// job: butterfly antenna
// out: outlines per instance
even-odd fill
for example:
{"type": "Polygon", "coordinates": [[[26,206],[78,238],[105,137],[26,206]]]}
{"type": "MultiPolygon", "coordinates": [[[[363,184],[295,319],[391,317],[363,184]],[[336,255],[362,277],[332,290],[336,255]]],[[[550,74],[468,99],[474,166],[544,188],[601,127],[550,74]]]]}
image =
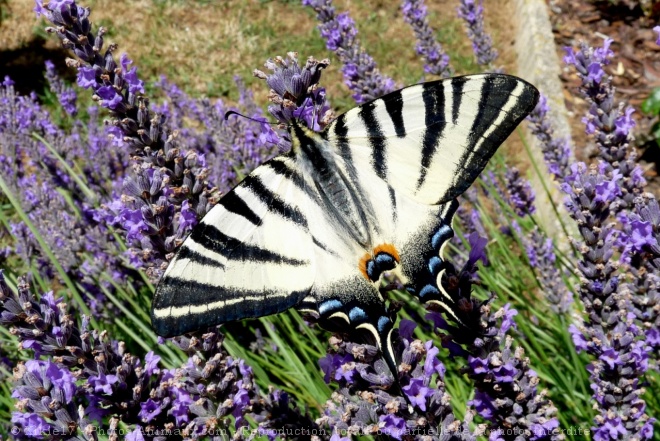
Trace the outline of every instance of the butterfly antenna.
{"type": "Polygon", "coordinates": [[[236,115],[255,122],[261,123],[262,124],[277,125],[280,123],[270,122],[265,120],[261,120],[251,117],[249,117],[239,112],[232,110],[225,112],[224,120],[227,121],[230,116],[232,115],[236,115]]]}

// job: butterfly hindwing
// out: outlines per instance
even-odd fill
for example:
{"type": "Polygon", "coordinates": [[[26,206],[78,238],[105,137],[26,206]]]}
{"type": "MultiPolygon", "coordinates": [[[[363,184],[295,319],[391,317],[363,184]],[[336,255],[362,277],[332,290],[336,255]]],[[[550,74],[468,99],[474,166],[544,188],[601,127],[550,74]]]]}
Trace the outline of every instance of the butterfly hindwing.
{"type": "Polygon", "coordinates": [[[397,266],[407,290],[424,302],[438,303],[456,320],[456,304],[442,288],[441,279],[446,265],[442,253],[443,247],[454,234],[450,223],[457,207],[456,198],[471,185],[500,145],[536,105],[539,91],[519,78],[498,74],[484,74],[454,78],[411,86],[351,110],[337,118],[326,130],[323,136],[337,148],[338,153],[358,171],[357,179],[375,212],[378,243],[392,243],[401,256],[397,266]]]}

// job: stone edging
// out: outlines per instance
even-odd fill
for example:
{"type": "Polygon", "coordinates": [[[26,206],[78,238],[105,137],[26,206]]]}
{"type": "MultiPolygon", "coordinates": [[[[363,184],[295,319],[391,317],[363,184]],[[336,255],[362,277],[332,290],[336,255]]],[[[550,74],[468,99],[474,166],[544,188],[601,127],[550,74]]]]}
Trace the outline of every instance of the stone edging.
{"type": "MultiPolygon", "coordinates": [[[[561,70],[561,61],[557,55],[554,38],[546,4],[544,0],[513,0],[517,26],[515,40],[515,47],[517,55],[518,75],[536,86],[547,97],[550,108],[549,115],[557,136],[570,139],[571,136],[567,110],[565,106],[562,85],[559,78],[561,70]]],[[[546,230],[551,236],[557,236],[561,230],[558,222],[552,222],[556,217],[548,200],[540,180],[534,170],[530,169],[530,180],[537,196],[538,220],[543,223],[546,230]]],[[[542,171],[545,171],[542,153],[537,139],[527,129],[526,139],[530,146],[534,159],[542,171]]],[[[547,174],[548,186],[555,204],[563,211],[562,196],[547,174]]]]}

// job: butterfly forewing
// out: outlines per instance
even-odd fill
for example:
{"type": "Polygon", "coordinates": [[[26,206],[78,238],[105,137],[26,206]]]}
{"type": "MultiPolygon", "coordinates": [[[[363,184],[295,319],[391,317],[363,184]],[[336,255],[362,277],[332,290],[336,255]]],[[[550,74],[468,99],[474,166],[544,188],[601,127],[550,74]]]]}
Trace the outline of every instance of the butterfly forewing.
{"type": "Polygon", "coordinates": [[[492,155],[518,124],[533,108],[538,98],[538,91],[525,81],[507,75],[488,74],[452,78],[408,87],[350,111],[339,117],[327,130],[327,138],[335,144],[345,146],[342,151],[347,159],[360,164],[370,164],[374,172],[394,188],[425,204],[437,204],[451,201],[468,188],[485,166],[492,155]]]}
{"type": "Polygon", "coordinates": [[[286,157],[278,157],[257,170],[221,199],[184,242],[159,283],[153,303],[152,321],[157,333],[166,336],[176,335],[234,320],[277,313],[296,305],[309,291],[314,280],[313,241],[307,226],[310,219],[305,210],[304,186],[286,174],[280,164],[288,162],[286,157]]]}

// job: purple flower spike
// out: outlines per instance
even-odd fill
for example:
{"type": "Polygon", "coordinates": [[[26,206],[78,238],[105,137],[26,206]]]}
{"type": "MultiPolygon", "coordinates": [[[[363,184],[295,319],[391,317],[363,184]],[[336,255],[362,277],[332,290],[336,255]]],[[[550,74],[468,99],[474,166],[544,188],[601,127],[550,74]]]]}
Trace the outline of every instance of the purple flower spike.
{"type": "MultiPolygon", "coordinates": [[[[595,418],[594,439],[606,439],[613,431],[627,434],[625,438],[649,439],[643,435],[650,419],[642,410],[646,405],[640,398],[640,381],[648,367],[647,362],[651,348],[643,339],[643,334],[633,321],[636,314],[644,315],[637,307],[632,293],[636,287],[620,283],[616,272],[619,262],[612,258],[618,233],[609,221],[612,206],[616,204],[621,193],[619,186],[621,179],[619,172],[606,162],[588,168],[582,163],[574,164],[562,188],[567,195],[566,206],[571,217],[577,222],[582,241],[575,244],[582,254],[577,266],[582,276],[580,295],[588,317],[583,326],[570,328],[577,350],[588,352],[594,359],[590,369],[594,398],[598,405],[599,415],[595,418]],[[635,405],[628,402],[629,397],[634,397],[635,405]]],[[[637,219],[629,219],[624,222],[629,226],[631,238],[639,234],[634,232],[632,226],[637,219]]],[[[652,301],[658,301],[657,293],[648,297],[652,301]]],[[[636,283],[643,283],[639,276],[636,283]]],[[[633,238],[626,243],[635,243],[633,238]]]]}
{"type": "Polygon", "coordinates": [[[401,360],[399,367],[399,388],[395,387],[390,370],[375,347],[341,340],[336,336],[331,338],[332,351],[319,361],[327,379],[333,378],[340,388],[325,405],[325,414],[317,422],[338,433],[362,433],[366,435],[386,434],[396,439],[401,439],[409,433],[427,433],[437,440],[439,435],[461,431],[461,439],[476,440],[469,428],[469,420],[462,422],[455,420],[443,383],[444,367],[436,357],[440,350],[430,341],[424,343],[406,335],[411,332],[404,330],[400,332],[393,346],[398,349],[397,359],[401,360]],[[342,365],[351,367],[355,373],[350,378],[332,373],[342,365]],[[412,404],[414,410],[409,411],[408,403],[412,404]]]}
{"type": "Polygon", "coordinates": [[[458,16],[464,20],[468,35],[470,40],[479,65],[492,69],[492,64],[496,59],[498,55],[497,51],[493,49],[491,37],[487,34],[484,27],[483,6],[483,0],[461,0],[458,10],[458,16]]]}
{"type": "Polygon", "coordinates": [[[623,231],[617,241],[617,245],[622,249],[622,260],[627,266],[627,271],[633,276],[632,282],[625,285],[626,291],[641,293],[644,295],[634,295],[631,299],[634,306],[631,310],[646,330],[646,342],[652,349],[651,353],[656,354],[660,351],[660,291],[660,210],[658,202],[652,194],[646,193],[634,200],[634,211],[622,211],[617,218],[621,222],[623,231]]]}
{"type": "Polygon", "coordinates": [[[570,156],[571,148],[567,139],[560,139],[555,136],[553,127],[548,116],[549,107],[547,103],[547,97],[542,94],[536,107],[528,117],[532,133],[539,139],[543,153],[544,159],[549,172],[558,182],[562,183],[564,178],[569,172],[568,167],[570,156]]]}
{"type": "MultiPolygon", "coordinates": [[[[552,416],[556,411],[552,404],[537,388],[538,381],[536,373],[529,367],[522,348],[513,348],[513,338],[508,334],[516,327],[514,319],[517,312],[508,305],[491,312],[493,295],[485,302],[479,302],[471,296],[472,282],[475,278],[476,269],[473,262],[469,263],[458,272],[450,267],[445,272],[443,279],[443,288],[452,299],[461,299],[462,307],[458,318],[465,326],[452,326],[439,321],[442,328],[435,329],[443,335],[443,343],[454,355],[467,358],[467,366],[463,369],[473,381],[477,390],[473,401],[469,403],[477,413],[490,422],[489,431],[497,440],[498,433],[525,433],[540,425],[556,426],[557,419],[552,416]],[[455,350],[462,345],[467,349],[455,350]]],[[[560,433],[548,432],[544,436],[537,439],[556,440],[561,438],[560,433]]],[[[482,245],[477,241],[471,241],[475,250],[471,254],[482,254],[482,245]]]]}
{"type": "Polygon", "coordinates": [[[653,31],[657,34],[656,43],[658,45],[660,45],[660,26],[655,26],[653,29],[653,31]]]}
{"type": "Polygon", "coordinates": [[[453,70],[449,64],[449,57],[445,52],[440,43],[435,39],[434,32],[429,26],[427,16],[427,9],[423,0],[404,0],[402,4],[402,10],[404,19],[412,28],[417,39],[416,52],[425,60],[424,71],[430,74],[437,75],[443,78],[448,78],[453,74],[453,70]]]}
{"type": "MultiPolygon", "coordinates": [[[[15,240],[13,248],[16,254],[27,261],[35,261],[46,279],[59,278],[61,273],[54,268],[53,260],[44,257],[51,251],[67,275],[81,284],[85,304],[80,306],[96,316],[107,311],[105,294],[97,281],[101,275],[110,275],[117,281],[123,280],[129,271],[123,264],[116,245],[113,241],[104,220],[94,216],[92,207],[96,206],[115,190],[119,176],[125,172],[128,162],[117,149],[111,148],[107,130],[101,126],[93,111],[88,112],[90,117],[87,125],[75,120],[68,130],[57,127],[49,114],[36,100],[36,95],[22,96],[16,93],[10,81],[5,81],[0,87],[0,173],[45,242],[48,251],[25,224],[20,223],[10,226],[15,240]],[[81,187],[68,171],[67,166],[79,170],[78,178],[89,191],[81,191],[81,187]],[[40,136],[44,141],[34,138],[35,134],[40,136]]],[[[47,75],[53,91],[57,94],[63,115],[76,113],[75,97],[56,75],[53,64],[47,63],[47,75]]]]}
{"type": "Polygon", "coordinates": [[[528,234],[528,236],[521,238],[531,265],[534,269],[541,287],[541,291],[547,300],[552,310],[557,313],[563,314],[569,311],[573,300],[571,291],[567,288],[557,264],[554,244],[552,239],[546,236],[544,231],[537,227],[528,234]]]}
{"type": "Polygon", "coordinates": [[[253,71],[256,77],[265,80],[270,88],[269,100],[272,104],[268,109],[283,127],[288,125],[293,118],[301,122],[309,128],[315,131],[321,131],[329,122],[332,118],[332,113],[325,99],[325,89],[319,86],[322,70],[329,66],[329,60],[317,61],[311,56],[302,68],[298,63],[298,54],[294,52],[289,52],[286,59],[279,57],[267,61],[264,66],[272,72],[267,74],[259,70],[253,71]]]}
{"type": "Polygon", "coordinates": [[[631,106],[616,105],[611,77],[606,73],[604,68],[609,64],[614,54],[611,48],[613,39],[606,39],[601,48],[593,48],[584,43],[580,47],[578,51],[566,47],[565,63],[573,66],[581,80],[580,91],[590,106],[583,120],[588,134],[592,135],[599,149],[599,153],[601,158],[611,164],[614,169],[618,170],[622,178],[621,192],[618,203],[612,206],[614,214],[627,207],[632,207],[633,199],[642,193],[646,183],[642,176],[641,170],[637,164],[635,150],[629,146],[633,139],[632,129],[636,125],[630,115],[635,111],[631,106]]]}
{"type": "Polygon", "coordinates": [[[49,361],[33,360],[18,364],[14,370],[15,382],[12,396],[17,400],[17,411],[12,414],[12,433],[31,439],[41,437],[42,432],[53,433],[54,429],[71,431],[69,438],[91,441],[96,430],[101,429],[116,439],[119,420],[131,426],[127,439],[153,439],[153,433],[167,434],[171,431],[185,426],[193,440],[204,438],[211,424],[222,424],[226,427],[230,417],[235,418],[237,430],[248,415],[262,430],[276,430],[285,427],[319,429],[313,420],[290,405],[285,394],[275,390],[268,394],[261,394],[254,381],[252,370],[243,361],[228,356],[222,349],[223,335],[212,332],[174,339],[173,343],[189,356],[187,362],[177,369],[161,369],[157,367],[160,358],[151,352],[142,360],[128,352],[125,343],[111,340],[107,333],[89,329],[89,320],[84,317],[80,328],[72,319],[74,311],[50,294],[44,294],[38,303],[24,278],[19,279],[18,294],[9,289],[0,271],[0,324],[11,328],[22,345],[29,336],[37,341],[49,361]],[[53,335],[60,335],[63,340],[55,339],[53,335]]]}
{"type": "Polygon", "coordinates": [[[59,76],[57,75],[54,64],[50,61],[46,61],[46,77],[49,83],[51,91],[56,94],[57,97],[60,104],[67,114],[75,117],[78,111],[77,104],[77,93],[71,88],[66,86],[59,76]]]}
{"type": "Polygon", "coordinates": [[[514,167],[511,167],[506,170],[505,178],[506,188],[509,202],[514,209],[517,215],[522,217],[534,214],[536,210],[534,203],[535,199],[535,195],[529,181],[521,177],[518,169],[514,167]]]}
{"type": "Polygon", "coordinates": [[[326,40],[328,49],[336,52],[344,66],[342,70],[346,84],[350,90],[354,92],[353,97],[358,104],[367,102],[393,91],[396,87],[393,80],[381,74],[376,65],[375,61],[362,48],[357,38],[357,29],[354,22],[347,13],[337,15],[331,0],[302,0],[302,5],[312,7],[317,13],[317,18],[320,23],[319,27],[321,34],[326,40]]]}

